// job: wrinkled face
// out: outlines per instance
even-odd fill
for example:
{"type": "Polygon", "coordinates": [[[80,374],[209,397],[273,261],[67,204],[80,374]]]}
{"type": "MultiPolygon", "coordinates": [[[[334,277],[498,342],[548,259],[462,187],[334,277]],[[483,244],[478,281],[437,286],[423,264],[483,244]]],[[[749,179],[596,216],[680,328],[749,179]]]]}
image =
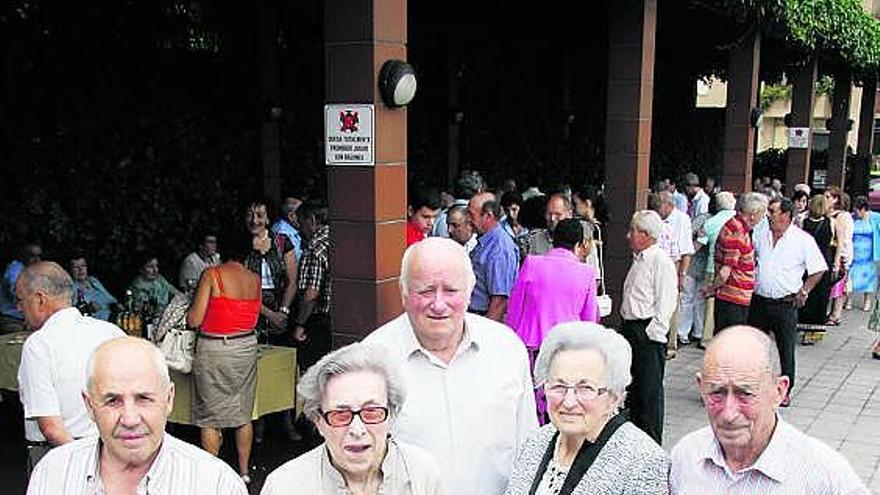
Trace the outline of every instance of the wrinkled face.
{"type": "Polygon", "coordinates": [[[767,209],[767,213],[770,229],[775,232],[784,232],[791,222],[791,218],[789,214],[781,212],[780,203],[771,203],[767,209]]]}
{"type": "Polygon", "coordinates": [[[492,214],[482,213],[482,202],[477,200],[477,198],[472,198],[469,203],[468,210],[470,214],[473,227],[480,235],[487,231],[489,226],[486,218],[492,214]]]}
{"type": "MultiPolygon", "coordinates": [[[[346,478],[356,475],[362,475],[379,468],[386,452],[389,423],[387,419],[377,424],[365,424],[361,416],[354,415],[350,424],[345,426],[330,426],[324,418],[319,418],[316,423],[318,430],[325,440],[333,463],[346,478]]],[[[321,408],[323,412],[334,411],[358,411],[371,406],[388,407],[388,400],[385,380],[379,374],[368,371],[357,371],[331,377],[325,387],[321,408]]]]}
{"type": "Polygon", "coordinates": [[[432,255],[428,252],[419,251],[411,258],[406,287],[403,294],[403,304],[418,339],[450,339],[464,331],[464,317],[473,287],[469,285],[465,268],[459,263],[449,257],[432,255]]]}
{"type": "Polygon", "coordinates": [[[217,252],[217,238],[214,236],[205,236],[201,245],[202,253],[206,256],[214,256],[217,252]]]}
{"type": "Polygon", "coordinates": [[[17,307],[23,313],[27,327],[33,330],[39,329],[52,314],[52,310],[49,306],[50,301],[46,294],[41,291],[37,291],[33,293],[27,293],[24,287],[23,278],[19,277],[15,287],[15,294],[17,301],[17,307]]]}
{"type": "Polygon", "coordinates": [[[459,213],[457,214],[450,214],[447,218],[447,224],[450,237],[451,238],[460,244],[464,245],[470,240],[473,234],[473,226],[466,216],[459,213]]]}
{"type": "Polygon", "coordinates": [[[440,210],[438,209],[433,209],[423,206],[413,212],[412,210],[408,221],[417,229],[426,235],[430,233],[440,210]]]}
{"type": "Polygon", "coordinates": [[[547,203],[545,216],[547,224],[549,230],[554,230],[559,221],[569,218],[572,218],[572,211],[566,207],[564,200],[558,196],[554,196],[547,203]]]}
{"type": "Polygon", "coordinates": [[[674,204],[664,202],[659,205],[657,211],[661,218],[665,220],[671,214],[674,209],[674,204]]]}
{"type": "Polygon", "coordinates": [[[144,279],[149,281],[156,280],[159,274],[159,266],[157,258],[152,258],[145,263],[142,268],[141,273],[144,279]]]}
{"type": "Polygon", "coordinates": [[[72,278],[76,281],[83,282],[87,280],[88,276],[88,268],[87,261],[83,258],[78,258],[72,260],[70,265],[72,278]]]}
{"type": "Polygon", "coordinates": [[[249,207],[246,213],[245,218],[248,229],[255,235],[263,232],[268,226],[269,221],[266,206],[261,204],[254,204],[249,207]]]}
{"type": "Polygon", "coordinates": [[[760,449],[768,442],[775,426],[775,413],[788,388],[788,380],[785,376],[774,380],[766,364],[762,351],[740,347],[721,348],[717,346],[705,357],[702,372],[698,377],[698,384],[714,434],[725,451],[760,449]]]}
{"type": "Polygon", "coordinates": [[[115,347],[112,352],[106,352],[95,362],[95,378],[91,388],[83,397],[90,415],[96,424],[102,441],[102,458],[109,456],[118,462],[132,467],[150,465],[163,441],[166,419],[172,408],[174,392],[173,385],[166,388],[149,355],[136,347],[115,347]]]}
{"type": "Polygon", "coordinates": [[[557,353],[551,364],[547,382],[544,387],[547,398],[550,420],[563,436],[586,436],[594,440],[613,413],[615,399],[605,388],[605,361],[597,350],[587,349],[585,350],[568,350],[557,353]]]}
{"type": "Polygon", "coordinates": [[[649,246],[653,240],[647,233],[639,230],[631,224],[627,233],[627,239],[631,250],[636,253],[640,252],[649,246]]]}

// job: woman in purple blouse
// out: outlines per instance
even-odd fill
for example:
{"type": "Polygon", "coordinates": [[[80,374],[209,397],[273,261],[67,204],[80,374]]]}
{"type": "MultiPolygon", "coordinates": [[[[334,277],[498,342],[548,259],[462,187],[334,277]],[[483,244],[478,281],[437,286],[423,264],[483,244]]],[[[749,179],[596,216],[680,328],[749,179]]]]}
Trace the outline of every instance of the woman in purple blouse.
{"type": "MultiPolygon", "coordinates": [[[[507,318],[507,323],[517,334],[527,347],[533,364],[534,358],[545,336],[552,327],[560,323],[575,321],[599,322],[599,315],[597,302],[596,281],[597,275],[594,268],[584,262],[590,251],[590,240],[586,239],[582,222],[577,219],[567,219],[559,222],[552,233],[553,249],[544,254],[527,256],[520,270],[509,300],[507,318]]],[[[545,407],[543,398],[539,393],[537,397],[539,419],[543,422],[545,407]]]]}

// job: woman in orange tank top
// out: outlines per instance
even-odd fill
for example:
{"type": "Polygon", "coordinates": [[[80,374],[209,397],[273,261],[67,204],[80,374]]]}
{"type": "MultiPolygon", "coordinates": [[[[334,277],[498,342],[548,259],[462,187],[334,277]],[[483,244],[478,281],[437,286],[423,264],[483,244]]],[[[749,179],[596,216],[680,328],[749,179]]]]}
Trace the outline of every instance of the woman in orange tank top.
{"type": "Polygon", "coordinates": [[[242,264],[243,258],[250,249],[249,236],[245,243],[236,242],[228,259],[222,265],[205,269],[187,316],[188,326],[200,329],[193,364],[194,388],[193,415],[195,424],[201,428],[201,441],[203,449],[217,456],[222,444],[222,428],[236,428],[235,434],[239,472],[245,482],[250,482],[248,469],[253,433],[251,421],[255,392],[257,352],[257,338],[254,330],[261,305],[261,279],[242,264]]]}

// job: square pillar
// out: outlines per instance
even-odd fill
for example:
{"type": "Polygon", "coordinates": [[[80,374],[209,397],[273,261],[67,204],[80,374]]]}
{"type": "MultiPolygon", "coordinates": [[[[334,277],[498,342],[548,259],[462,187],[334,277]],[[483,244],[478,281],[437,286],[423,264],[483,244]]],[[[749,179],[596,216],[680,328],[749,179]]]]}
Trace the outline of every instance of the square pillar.
{"type": "Polygon", "coordinates": [[[406,60],[407,0],[326,0],[324,4],[325,40],[325,102],[330,103],[374,104],[375,166],[331,166],[327,173],[331,236],[333,244],[330,261],[334,292],[331,316],[334,349],[357,340],[402,312],[399,285],[400,263],[405,246],[406,199],[407,108],[391,109],[382,102],[377,83],[379,72],[384,62],[390,59],[406,60]]]}
{"type": "Polygon", "coordinates": [[[631,216],[635,211],[646,208],[648,194],[654,76],[656,16],[657,0],[620,0],[609,5],[608,86],[606,106],[605,159],[606,195],[610,198],[611,220],[607,225],[605,254],[606,280],[610,281],[608,289],[617,305],[620,301],[620,292],[632,257],[625,238],[631,216]]]}
{"type": "Polygon", "coordinates": [[[759,77],[761,34],[756,28],[754,33],[745,38],[741,43],[730,52],[728,66],[728,78],[721,188],[736,193],[752,190],[752,169],[755,145],[755,130],[751,121],[752,109],[756,108],[759,86],[759,77]]]}
{"type": "Polygon", "coordinates": [[[852,77],[848,69],[842,69],[834,75],[834,89],[832,95],[832,115],[829,121],[829,132],[828,167],[826,179],[827,186],[836,185],[843,188],[844,184],[847,153],[847,137],[849,130],[850,103],[852,87],[852,77]]]}
{"type": "Polygon", "coordinates": [[[870,78],[863,81],[860,106],[857,151],[857,157],[854,166],[850,188],[854,195],[867,195],[868,189],[868,177],[872,159],[874,124],[874,109],[876,101],[876,95],[877,83],[876,78],[870,78]]]}
{"type": "Polygon", "coordinates": [[[786,181],[789,191],[796,183],[809,183],[810,171],[810,161],[813,138],[812,127],[812,115],[815,98],[815,85],[817,78],[817,61],[812,59],[803,66],[799,66],[792,71],[792,101],[788,127],[810,128],[807,148],[788,148],[788,161],[786,173],[786,181]]]}

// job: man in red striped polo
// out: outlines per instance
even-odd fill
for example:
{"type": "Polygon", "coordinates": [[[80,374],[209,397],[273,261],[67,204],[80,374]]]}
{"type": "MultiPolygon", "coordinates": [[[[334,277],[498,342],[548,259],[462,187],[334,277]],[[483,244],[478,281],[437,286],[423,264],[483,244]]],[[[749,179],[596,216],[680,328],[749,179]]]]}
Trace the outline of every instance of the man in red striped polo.
{"type": "Polygon", "coordinates": [[[715,295],[714,315],[716,332],[733,325],[747,323],[749,305],[755,285],[755,255],[750,231],[765,217],[768,201],[763,194],[752,192],[745,192],[738,198],[736,206],[737,214],[724,225],[719,234],[714,255],[715,263],[715,277],[711,289],[715,295]]]}

